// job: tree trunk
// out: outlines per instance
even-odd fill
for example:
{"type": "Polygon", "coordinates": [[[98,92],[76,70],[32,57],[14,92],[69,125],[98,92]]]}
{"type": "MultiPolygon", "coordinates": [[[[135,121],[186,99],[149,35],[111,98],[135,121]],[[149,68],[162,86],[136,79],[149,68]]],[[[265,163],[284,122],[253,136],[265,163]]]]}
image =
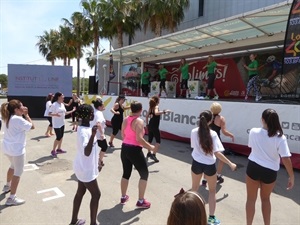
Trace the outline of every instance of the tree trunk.
{"type": "Polygon", "coordinates": [[[155,31],[155,35],[156,37],[160,37],[162,33],[161,23],[162,22],[158,21],[156,23],[155,31]]]}
{"type": "Polygon", "coordinates": [[[118,26],[117,29],[118,35],[117,33],[118,37],[118,46],[119,48],[123,47],[123,31],[121,26],[118,26]]]}
{"type": "Polygon", "coordinates": [[[98,64],[97,60],[97,57],[96,57],[98,53],[97,50],[98,50],[99,42],[99,38],[98,34],[95,34],[94,39],[94,43],[93,54],[95,58],[94,61],[95,61],[94,68],[94,75],[96,78],[97,74],[97,65],[98,67],[97,62],[98,64]]]}
{"type": "Polygon", "coordinates": [[[80,45],[77,49],[77,96],[80,96],[80,48],[81,50],[80,45]]]}

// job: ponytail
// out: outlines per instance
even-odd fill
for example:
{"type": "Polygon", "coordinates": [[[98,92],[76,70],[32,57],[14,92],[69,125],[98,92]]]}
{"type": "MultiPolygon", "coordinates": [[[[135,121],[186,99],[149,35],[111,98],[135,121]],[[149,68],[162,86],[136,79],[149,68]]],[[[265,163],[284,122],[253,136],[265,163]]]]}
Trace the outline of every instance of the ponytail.
{"type": "Polygon", "coordinates": [[[210,129],[208,124],[212,119],[212,114],[210,111],[206,110],[200,114],[199,128],[198,131],[199,141],[200,145],[205,153],[208,154],[213,154],[213,145],[212,138],[210,133],[210,129]]]}

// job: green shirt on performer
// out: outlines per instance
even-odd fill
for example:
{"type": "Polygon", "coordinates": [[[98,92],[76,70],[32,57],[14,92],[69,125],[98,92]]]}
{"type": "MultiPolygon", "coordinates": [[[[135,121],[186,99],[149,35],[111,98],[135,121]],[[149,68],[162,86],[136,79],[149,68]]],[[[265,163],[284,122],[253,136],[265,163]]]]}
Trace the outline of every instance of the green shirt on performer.
{"type": "Polygon", "coordinates": [[[142,84],[146,85],[150,83],[150,74],[147,70],[145,73],[144,71],[141,75],[141,84],[142,84]]]}

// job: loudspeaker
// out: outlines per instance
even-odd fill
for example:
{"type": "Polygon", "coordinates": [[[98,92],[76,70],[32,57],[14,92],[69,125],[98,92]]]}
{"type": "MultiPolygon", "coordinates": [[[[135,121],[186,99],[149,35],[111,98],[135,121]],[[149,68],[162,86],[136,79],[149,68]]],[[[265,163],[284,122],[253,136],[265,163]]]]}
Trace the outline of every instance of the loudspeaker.
{"type": "Polygon", "coordinates": [[[98,93],[97,88],[98,90],[98,80],[96,83],[95,78],[95,76],[89,76],[89,94],[96,94],[98,93]]]}

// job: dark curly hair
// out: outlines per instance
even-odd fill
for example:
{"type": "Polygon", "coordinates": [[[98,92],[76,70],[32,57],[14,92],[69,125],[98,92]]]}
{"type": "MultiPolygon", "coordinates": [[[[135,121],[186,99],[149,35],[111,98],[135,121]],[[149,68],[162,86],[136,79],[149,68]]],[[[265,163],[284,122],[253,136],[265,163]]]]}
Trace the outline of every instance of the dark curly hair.
{"type": "Polygon", "coordinates": [[[84,105],[80,105],[77,109],[76,112],[76,116],[80,119],[87,119],[91,118],[92,114],[93,116],[94,111],[91,105],[86,104],[82,104],[84,105]]]}

